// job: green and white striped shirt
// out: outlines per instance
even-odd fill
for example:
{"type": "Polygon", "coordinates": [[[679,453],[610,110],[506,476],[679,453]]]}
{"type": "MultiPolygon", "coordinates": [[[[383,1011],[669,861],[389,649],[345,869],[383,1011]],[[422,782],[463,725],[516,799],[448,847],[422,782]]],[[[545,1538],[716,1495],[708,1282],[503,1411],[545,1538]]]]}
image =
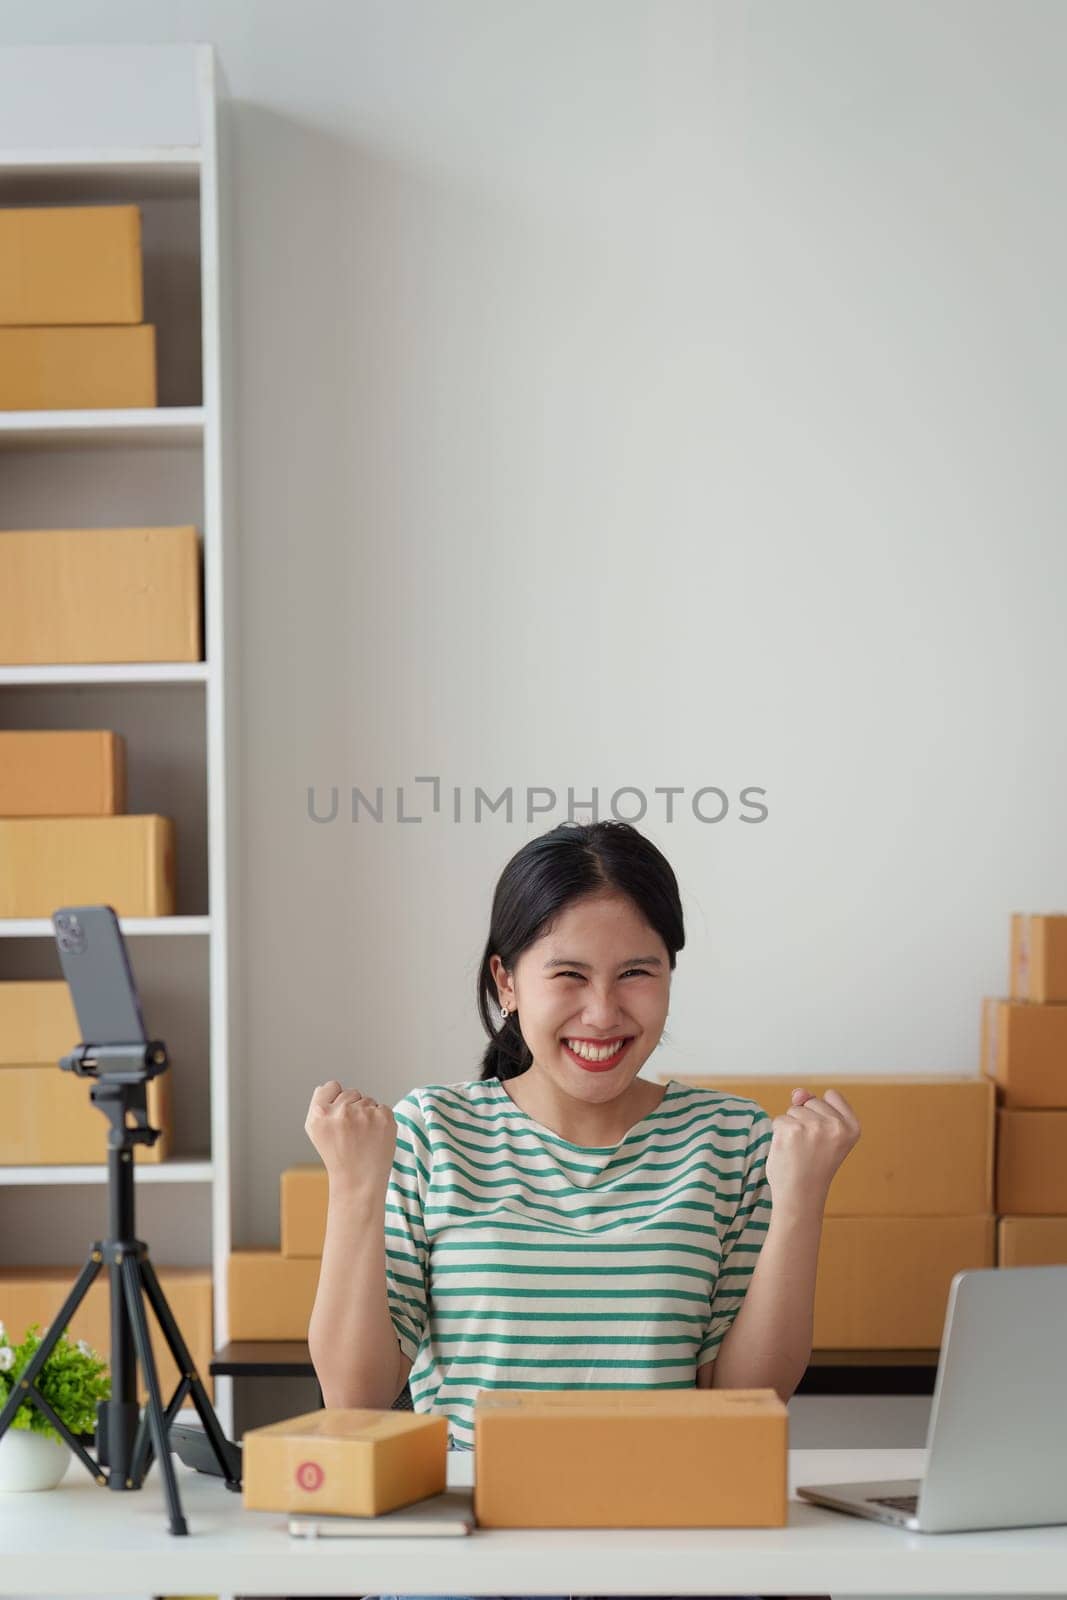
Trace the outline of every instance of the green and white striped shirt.
{"type": "Polygon", "coordinates": [[[386,1199],[385,1245],[389,1308],[402,1352],[413,1361],[409,1382],[414,1409],[447,1417],[450,1447],[473,1449],[473,1399],[480,1388],[692,1388],[698,1365],[713,1358],[742,1301],[772,1214],[765,1164],[773,1130],[770,1117],[755,1101],[669,1080],[662,1102],[613,1146],[575,1145],[545,1128],[514,1104],[499,1078],[417,1087],[396,1102],[397,1143],[386,1199]]]}

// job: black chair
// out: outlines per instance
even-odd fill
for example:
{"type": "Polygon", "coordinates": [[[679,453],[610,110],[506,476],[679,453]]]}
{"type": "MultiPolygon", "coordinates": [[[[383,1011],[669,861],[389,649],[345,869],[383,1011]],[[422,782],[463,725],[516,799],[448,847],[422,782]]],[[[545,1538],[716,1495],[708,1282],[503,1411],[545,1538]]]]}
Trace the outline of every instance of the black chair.
{"type": "Polygon", "coordinates": [[[392,1404],[390,1409],[414,1411],[413,1403],[409,1387],[406,1382],[404,1386],[392,1404]]]}

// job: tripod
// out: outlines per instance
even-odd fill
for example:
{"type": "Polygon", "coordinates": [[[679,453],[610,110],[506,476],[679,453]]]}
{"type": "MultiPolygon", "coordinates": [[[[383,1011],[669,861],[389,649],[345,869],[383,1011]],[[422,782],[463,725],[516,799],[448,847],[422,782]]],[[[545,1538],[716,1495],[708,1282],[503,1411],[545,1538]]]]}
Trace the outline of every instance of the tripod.
{"type": "Polygon", "coordinates": [[[0,1413],[0,1438],[24,1402],[34,1404],[99,1484],[117,1492],[140,1489],[155,1454],[162,1472],[172,1535],[187,1535],[170,1449],[169,1428],[186,1397],[191,1395],[228,1489],[241,1490],[240,1449],[226,1439],[158,1280],[145,1243],[135,1237],[133,1154],[135,1144],[153,1145],[161,1132],[148,1126],[145,1084],[169,1066],[163,1042],[142,1040],[134,1044],[82,1045],[59,1062],[62,1068],[93,1079],[91,1101],[108,1116],[109,1236],[94,1243],[79,1277],[0,1413]],[[65,1425],[35,1385],[39,1373],[98,1274],[106,1265],[110,1281],[111,1399],[98,1402],[95,1437],[96,1461],[65,1425]],[[164,1409],[144,1304],[148,1298],[179,1371],[179,1384],[164,1409]],[[143,1371],[149,1399],[143,1414],[138,1400],[137,1363],[143,1371]]]}

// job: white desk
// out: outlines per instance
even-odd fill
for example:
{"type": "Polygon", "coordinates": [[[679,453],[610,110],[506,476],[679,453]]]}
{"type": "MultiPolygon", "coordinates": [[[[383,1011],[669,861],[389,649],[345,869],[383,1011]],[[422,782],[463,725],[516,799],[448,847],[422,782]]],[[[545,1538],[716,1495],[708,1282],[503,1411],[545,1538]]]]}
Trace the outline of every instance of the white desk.
{"type": "MultiPolygon", "coordinates": [[[[765,1595],[1002,1596],[1067,1594],[1067,1526],[975,1533],[920,1535],[791,1500],[787,1528],[747,1530],[478,1530],[464,1538],[331,1541],[290,1540],[282,1514],[246,1511],[221,1482],[176,1465],[189,1536],[170,1536],[156,1467],[142,1491],[117,1494],[97,1487],[74,1460],[58,1489],[34,1494],[0,1494],[0,1592],[9,1595],[232,1595],[509,1594],[757,1594],[765,1595]]],[[[924,1450],[790,1450],[789,1494],[796,1484],[919,1475],[924,1450]]],[[[473,1452],[449,1452],[449,1486],[472,1483],[473,1452]]]]}

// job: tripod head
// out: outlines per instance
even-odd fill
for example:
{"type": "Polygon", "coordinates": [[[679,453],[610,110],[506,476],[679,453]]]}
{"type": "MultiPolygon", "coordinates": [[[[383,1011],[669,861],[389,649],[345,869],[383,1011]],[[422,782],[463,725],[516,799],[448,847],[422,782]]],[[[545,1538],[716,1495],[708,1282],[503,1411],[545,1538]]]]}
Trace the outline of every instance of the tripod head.
{"type": "Polygon", "coordinates": [[[142,1041],[127,1043],[95,1045],[82,1043],[60,1059],[59,1066],[80,1076],[95,1079],[89,1094],[92,1100],[110,1121],[109,1147],[125,1149],[139,1143],[150,1146],[158,1140],[161,1130],[150,1127],[148,1120],[145,1084],[168,1069],[169,1062],[164,1041],[142,1041]],[[132,1127],[127,1119],[134,1118],[132,1127]]]}

